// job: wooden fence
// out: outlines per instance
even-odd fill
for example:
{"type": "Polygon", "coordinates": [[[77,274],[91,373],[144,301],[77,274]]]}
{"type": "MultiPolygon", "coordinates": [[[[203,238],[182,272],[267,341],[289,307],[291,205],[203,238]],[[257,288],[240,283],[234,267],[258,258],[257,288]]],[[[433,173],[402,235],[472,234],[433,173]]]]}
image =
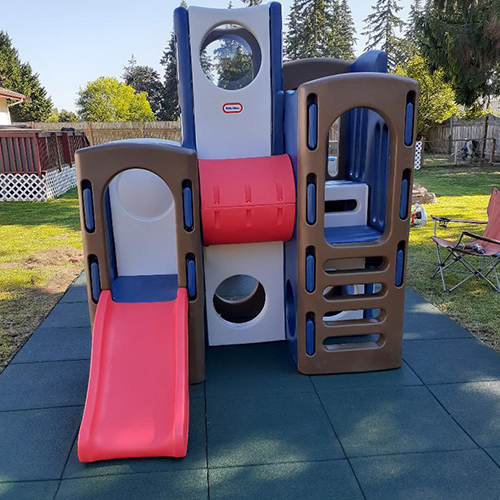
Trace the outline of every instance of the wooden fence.
{"type": "Polygon", "coordinates": [[[478,140],[481,156],[489,158],[494,158],[500,154],[498,150],[500,143],[500,118],[491,114],[474,121],[467,121],[454,117],[434,127],[426,138],[425,147],[426,152],[435,153],[453,154],[455,149],[455,145],[456,141],[465,142],[466,139],[471,140],[478,140]]]}
{"type": "Polygon", "coordinates": [[[162,121],[155,121],[151,122],[75,122],[53,123],[29,123],[30,127],[48,131],[58,130],[62,128],[73,128],[78,131],[84,132],[89,140],[91,145],[96,145],[123,139],[140,138],[156,138],[177,141],[181,141],[181,135],[180,122],[162,121]]]}
{"type": "Polygon", "coordinates": [[[48,171],[56,168],[61,169],[65,165],[74,163],[76,150],[88,146],[87,138],[80,132],[47,132],[39,130],[6,128],[0,130],[0,173],[21,173],[41,175],[43,171],[48,171]]]}

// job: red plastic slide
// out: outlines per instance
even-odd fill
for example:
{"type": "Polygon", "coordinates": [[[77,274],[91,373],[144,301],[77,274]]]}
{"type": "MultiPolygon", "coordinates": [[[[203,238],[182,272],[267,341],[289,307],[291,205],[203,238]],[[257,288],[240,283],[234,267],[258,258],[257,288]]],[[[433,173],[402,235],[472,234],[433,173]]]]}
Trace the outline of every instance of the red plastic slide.
{"type": "Polygon", "coordinates": [[[188,301],[186,288],[179,288],[176,300],[165,302],[141,303],[113,303],[111,292],[106,290],[101,293],[95,319],[88,393],[78,443],[78,458],[83,462],[121,458],[162,456],[181,457],[186,456],[188,435],[188,332],[187,323],[188,301]]]}

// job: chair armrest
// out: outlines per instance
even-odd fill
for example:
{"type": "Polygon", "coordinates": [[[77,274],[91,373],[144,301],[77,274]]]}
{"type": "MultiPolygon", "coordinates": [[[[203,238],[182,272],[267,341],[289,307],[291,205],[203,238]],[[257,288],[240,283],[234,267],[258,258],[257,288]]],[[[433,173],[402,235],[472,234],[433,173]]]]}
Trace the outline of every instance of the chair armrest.
{"type": "Polygon", "coordinates": [[[437,216],[431,215],[431,218],[436,221],[439,222],[446,224],[450,222],[457,223],[470,224],[474,224],[485,225],[489,222],[485,221],[478,221],[462,219],[458,219],[441,216],[437,216]]]}
{"type": "Polygon", "coordinates": [[[500,245],[500,240],[497,240],[480,235],[475,234],[468,231],[463,231],[462,233],[462,237],[465,236],[477,239],[478,240],[499,245],[500,245]]]}

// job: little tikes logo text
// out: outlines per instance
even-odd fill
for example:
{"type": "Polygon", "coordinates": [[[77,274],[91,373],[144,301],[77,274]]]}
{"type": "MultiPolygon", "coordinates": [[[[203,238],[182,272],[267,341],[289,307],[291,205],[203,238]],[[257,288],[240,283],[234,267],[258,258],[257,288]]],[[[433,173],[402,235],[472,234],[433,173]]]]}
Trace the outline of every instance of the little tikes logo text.
{"type": "Polygon", "coordinates": [[[242,112],[243,110],[243,106],[242,104],[237,102],[232,102],[234,103],[227,103],[223,104],[222,109],[225,114],[238,114],[242,112]]]}

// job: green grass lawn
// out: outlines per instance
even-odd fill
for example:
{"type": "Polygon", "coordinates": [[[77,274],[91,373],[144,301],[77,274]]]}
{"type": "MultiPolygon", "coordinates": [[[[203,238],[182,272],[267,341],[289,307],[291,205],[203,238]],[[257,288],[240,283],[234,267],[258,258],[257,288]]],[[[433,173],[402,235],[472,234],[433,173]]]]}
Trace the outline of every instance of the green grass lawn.
{"type": "MultiPolygon", "coordinates": [[[[433,224],[431,219],[424,228],[411,230],[407,279],[407,284],[477,336],[496,348],[500,350],[500,295],[484,282],[474,278],[452,293],[443,293],[440,278],[430,279],[433,272],[430,266],[436,263],[435,246],[429,239],[433,232],[433,224]]],[[[415,173],[415,180],[437,195],[437,203],[424,205],[430,220],[430,214],[477,220],[487,220],[486,209],[492,188],[496,185],[500,186],[500,167],[487,165],[478,167],[426,167],[415,173]]],[[[484,226],[460,225],[451,224],[447,229],[439,229],[438,234],[447,239],[456,240],[460,235],[461,231],[466,229],[472,232],[482,234],[484,226]]],[[[451,275],[451,283],[459,281],[464,275],[451,275]]]]}
{"type": "Polygon", "coordinates": [[[83,269],[76,188],[57,199],[50,200],[46,203],[0,203],[0,370],[48,314],[68,286],[83,269]]]}

